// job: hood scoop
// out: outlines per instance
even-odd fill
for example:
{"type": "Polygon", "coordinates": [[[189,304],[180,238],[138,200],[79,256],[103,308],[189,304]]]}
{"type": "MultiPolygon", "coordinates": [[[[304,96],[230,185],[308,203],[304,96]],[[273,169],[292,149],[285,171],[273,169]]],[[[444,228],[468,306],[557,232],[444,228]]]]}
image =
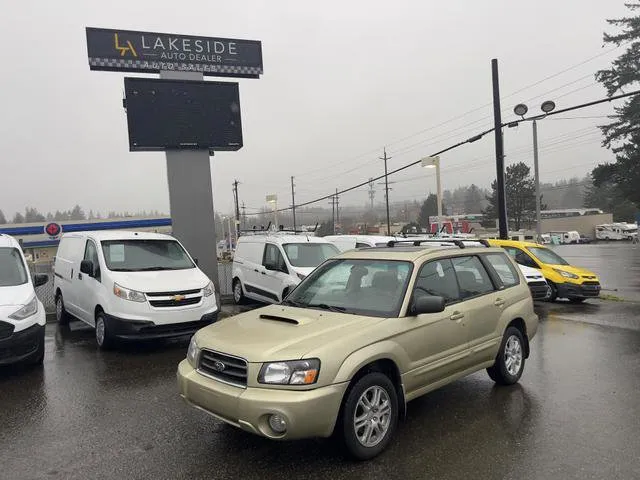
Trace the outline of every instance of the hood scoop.
{"type": "Polygon", "coordinates": [[[295,325],[298,325],[299,323],[297,320],[290,318],[280,316],[276,315],[266,314],[260,314],[259,317],[260,319],[271,320],[282,322],[295,325]]]}

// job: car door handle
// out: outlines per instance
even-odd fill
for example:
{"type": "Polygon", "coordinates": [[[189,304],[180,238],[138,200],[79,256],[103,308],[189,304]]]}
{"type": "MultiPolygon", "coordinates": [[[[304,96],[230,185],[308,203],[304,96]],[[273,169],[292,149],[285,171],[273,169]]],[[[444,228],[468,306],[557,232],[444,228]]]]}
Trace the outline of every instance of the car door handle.
{"type": "Polygon", "coordinates": [[[462,319],[465,316],[464,313],[459,312],[455,311],[450,317],[450,320],[455,321],[462,319]]]}
{"type": "Polygon", "coordinates": [[[262,275],[266,275],[266,271],[262,271],[260,272],[262,275]]]}
{"type": "Polygon", "coordinates": [[[505,301],[503,299],[499,298],[498,298],[494,301],[494,305],[496,305],[498,307],[503,307],[505,305],[505,301]]]}
{"type": "Polygon", "coordinates": [[[255,274],[256,273],[259,273],[259,270],[258,269],[254,269],[255,274]]]}

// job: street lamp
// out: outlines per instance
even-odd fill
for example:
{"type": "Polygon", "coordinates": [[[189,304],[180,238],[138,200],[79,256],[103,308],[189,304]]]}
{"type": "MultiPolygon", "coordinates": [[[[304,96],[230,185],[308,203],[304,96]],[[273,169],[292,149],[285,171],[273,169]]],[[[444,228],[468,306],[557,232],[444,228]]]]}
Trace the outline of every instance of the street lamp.
{"type": "Polygon", "coordinates": [[[275,229],[278,230],[278,224],[277,203],[277,196],[276,194],[266,195],[266,202],[270,204],[272,204],[273,208],[274,218],[275,229]]]}
{"type": "Polygon", "coordinates": [[[554,102],[549,99],[541,104],[541,108],[543,115],[537,116],[530,119],[525,119],[524,116],[528,112],[528,107],[524,104],[519,104],[514,107],[514,113],[522,118],[522,120],[532,120],[533,138],[534,162],[535,194],[536,198],[536,239],[539,243],[541,239],[541,207],[540,188],[539,173],[538,150],[537,120],[545,118],[547,114],[548,114],[554,110],[556,106],[554,102]]]}
{"type": "Polygon", "coordinates": [[[442,218],[442,192],[441,188],[440,167],[440,156],[434,156],[432,157],[425,157],[421,159],[421,166],[425,168],[436,168],[437,195],[437,210],[438,214],[437,218],[438,234],[440,233],[442,218]]]}

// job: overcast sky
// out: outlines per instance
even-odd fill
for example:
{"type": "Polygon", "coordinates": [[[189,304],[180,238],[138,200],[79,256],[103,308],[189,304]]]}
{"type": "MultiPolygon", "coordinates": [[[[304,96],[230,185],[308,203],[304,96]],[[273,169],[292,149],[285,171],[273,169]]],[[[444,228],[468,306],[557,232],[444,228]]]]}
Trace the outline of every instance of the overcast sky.
{"type": "MultiPolygon", "coordinates": [[[[0,131],[0,208],[8,217],[30,205],[42,211],[71,208],[76,202],[88,210],[169,210],[164,153],[130,153],[122,97],[124,73],[89,71],[85,32],[87,26],[262,40],[264,75],[258,80],[239,80],[244,141],[241,151],[217,154],[212,160],[215,209],[230,212],[232,205],[231,183],[236,177],[240,182],[240,198],[250,209],[265,206],[265,194],[278,194],[280,207],[290,205],[290,176],[296,176],[297,203],[310,200],[384,173],[380,157],[384,145],[391,156],[389,170],[408,163],[467,137],[492,124],[490,59],[500,59],[502,106],[508,119],[514,104],[526,100],[532,113],[545,98],[554,99],[560,108],[603,97],[606,92],[592,77],[622,51],[603,46],[602,33],[608,27],[605,20],[627,14],[621,0],[455,1],[259,1],[255,0],[167,2],[160,0],[118,2],[22,0],[5,5],[0,20],[0,42],[3,46],[0,131]]],[[[611,104],[562,115],[564,120],[547,119],[539,125],[541,180],[547,181],[586,174],[599,162],[613,159],[600,145],[601,136],[595,126],[607,119],[595,118],[612,112],[611,104]]],[[[473,183],[487,187],[495,176],[493,135],[441,156],[443,189],[473,183]]],[[[415,167],[393,177],[391,200],[419,198],[436,189],[433,172],[415,167]]],[[[532,165],[530,124],[505,131],[507,162],[524,161],[532,165]]],[[[364,204],[368,197],[365,188],[342,197],[345,203],[364,204]]]]}

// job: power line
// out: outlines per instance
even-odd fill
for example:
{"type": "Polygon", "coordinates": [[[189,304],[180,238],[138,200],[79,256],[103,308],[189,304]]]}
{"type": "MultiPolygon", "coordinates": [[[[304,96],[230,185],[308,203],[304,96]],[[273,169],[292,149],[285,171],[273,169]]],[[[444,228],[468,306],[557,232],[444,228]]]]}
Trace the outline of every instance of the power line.
{"type": "MultiPolygon", "coordinates": [[[[547,117],[556,115],[612,101],[640,94],[640,90],[636,90],[631,92],[604,98],[554,111],[547,114],[547,117]]],[[[472,143],[480,139],[495,130],[495,128],[491,128],[478,134],[463,141],[459,142],[432,154],[429,156],[437,156],[452,150],[468,143],[472,143]]],[[[385,174],[374,178],[373,181],[377,181],[421,163],[421,160],[417,160],[389,172],[385,172],[385,174]]],[[[501,128],[508,126],[517,125],[521,122],[535,119],[538,116],[531,116],[512,122],[502,123],[501,128]]],[[[343,194],[369,184],[368,180],[338,192],[339,194],[343,194]]],[[[331,194],[301,204],[298,206],[304,206],[313,204],[331,198],[331,194]]],[[[284,208],[277,211],[286,211],[291,208],[284,208]]]]}
{"type": "MultiPolygon", "coordinates": [[[[523,87],[501,98],[506,99],[512,97],[522,92],[552,79],[610,53],[630,43],[629,41],[599,53],[569,67],[523,87]]],[[[477,107],[439,123],[425,128],[394,141],[388,143],[387,145],[393,145],[402,142],[426,132],[430,131],[460,119],[491,106],[493,103],[487,103],[477,107]]],[[[382,147],[378,147],[346,160],[341,160],[331,164],[325,165],[320,168],[298,174],[298,176],[306,176],[314,172],[324,171],[333,166],[343,164],[378,151],[382,147]]],[[[551,90],[539,96],[542,96],[569,85],[588,77],[586,76],[577,80],[551,90]]]]}

